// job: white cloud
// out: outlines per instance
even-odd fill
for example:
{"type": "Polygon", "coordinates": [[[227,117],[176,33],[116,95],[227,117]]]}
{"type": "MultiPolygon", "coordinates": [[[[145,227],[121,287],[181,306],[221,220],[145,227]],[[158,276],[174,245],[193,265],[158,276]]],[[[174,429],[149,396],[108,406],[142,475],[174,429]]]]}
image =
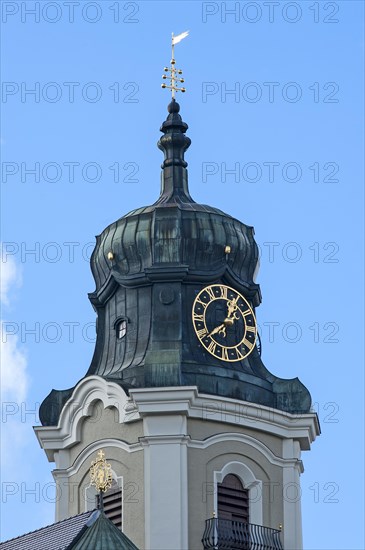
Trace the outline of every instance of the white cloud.
{"type": "Polygon", "coordinates": [[[6,258],[6,262],[2,256],[0,259],[0,300],[2,305],[9,305],[10,301],[9,295],[11,288],[19,287],[21,283],[21,273],[19,268],[18,268],[14,258],[10,257],[6,258]]]}
{"type": "MultiPolygon", "coordinates": [[[[29,428],[22,420],[20,412],[27,396],[28,379],[27,372],[27,359],[24,350],[19,347],[19,341],[16,335],[7,334],[4,330],[4,321],[2,318],[1,323],[0,360],[2,414],[2,429],[1,440],[3,453],[2,462],[3,475],[11,476],[15,474],[14,466],[18,464],[24,452],[24,446],[28,436],[27,432],[29,428]]],[[[11,306],[11,294],[13,289],[21,284],[21,277],[19,268],[13,258],[8,258],[5,263],[0,258],[1,276],[1,305],[11,306]]]]}
{"type": "Polygon", "coordinates": [[[1,400],[13,400],[19,403],[23,402],[25,400],[27,388],[27,376],[26,372],[27,364],[27,360],[23,351],[18,348],[18,338],[14,335],[7,335],[3,332],[0,345],[1,369],[1,400]]]}
{"type": "MultiPolygon", "coordinates": [[[[19,348],[18,338],[14,335],[7,334],[2,330],[0,346],[1,374],[1,400],[12,400],[20,403],[25,399],[27,388],[27,360],[24,351],[19,348]]],[[[9,306],[11,290],[21,284],[21,278],[20,271],[14,259],[10,257],[6,262],[1,261],[1,290],[0,294],[1,304],[9,306]]],[[[2,319],[1,324],[3,329],[4,323],[2,319]]]]}

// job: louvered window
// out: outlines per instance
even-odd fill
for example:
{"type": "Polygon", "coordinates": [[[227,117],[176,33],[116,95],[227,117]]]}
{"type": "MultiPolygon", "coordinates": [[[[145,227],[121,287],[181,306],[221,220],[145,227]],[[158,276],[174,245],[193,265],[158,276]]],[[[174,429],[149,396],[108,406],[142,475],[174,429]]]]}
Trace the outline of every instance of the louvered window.
{"type": "Polygon", "coordinates": [[[238,477],[233,474],[228,474],[224,479],[222,483],[218,484],[218,519],[227,520],[249,523],[249,494],[248,490],[244,488],[238,477]]]}
{"type": "MultiPolygon", "coordinates": [[[[104,513],[118,528],[122,529],[122,493],[121,489],[117,485],[115,481],[112,486],[103,496],[104,513]]],[[[96,494],[97,503],[97,507],[99,508],[100,502],[100,496],[96,494]]]]}

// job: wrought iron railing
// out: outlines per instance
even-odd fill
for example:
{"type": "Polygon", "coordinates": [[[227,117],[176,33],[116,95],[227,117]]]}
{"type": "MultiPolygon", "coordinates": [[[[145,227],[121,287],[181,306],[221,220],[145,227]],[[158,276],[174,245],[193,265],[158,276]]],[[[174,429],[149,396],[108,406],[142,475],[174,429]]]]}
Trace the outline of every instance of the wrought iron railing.
{"type": "Polygon", "coordinates": [[[259,525],[215,518],[207,519],[202,541],[205,550],[283,550],[280,537],[281,530],[264,527],[259,525]]]}

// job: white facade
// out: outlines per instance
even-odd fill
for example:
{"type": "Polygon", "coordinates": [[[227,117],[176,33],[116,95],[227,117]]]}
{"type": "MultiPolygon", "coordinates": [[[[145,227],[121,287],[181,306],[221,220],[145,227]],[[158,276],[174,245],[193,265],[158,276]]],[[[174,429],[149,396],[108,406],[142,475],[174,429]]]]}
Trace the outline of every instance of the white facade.
{"type": "Polygon", "coordinates": [[[54,478],[59,488],[56,512],[56,521],[80,512],[94,505],[93,494],[88,487],[88,473],[91,462],[100,448],[104,449],[107,460],[111,463],[114,477],[123,490],[123,531],[142,550],[194,550],[203,547],[201,541],[206,520],[217,510],[217,486],[229,472],[235,474],[249,491],[250,505],[250,523],[276,528],[282,527],[282,542],[285,550],[302,549],[302,541],[300,497],[301,450],[308,450],[311,443],[319,433],[318,419],[314,413],[295,415],[255,404],[227,398],[199,394],[196,387],[149,388],[131,390],[129,399],[120,386],[97,376],[91,376],[81,381],[64,407],[57,427],[36,427],[36,434],[50,461],[55,462],[54,478]]]}

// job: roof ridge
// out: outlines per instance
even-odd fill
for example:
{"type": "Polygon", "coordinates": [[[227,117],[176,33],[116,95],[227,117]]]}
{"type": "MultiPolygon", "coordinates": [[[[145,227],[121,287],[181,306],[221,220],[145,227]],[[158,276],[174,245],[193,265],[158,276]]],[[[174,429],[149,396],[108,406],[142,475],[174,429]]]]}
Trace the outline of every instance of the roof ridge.
{"type": "Polygon", "coordinates": [[[55,525],[58,525],[64,522],[74,518],[89,514],[90,517],[93,512],[97,509],[94,509],[89,511],[83,512],[79,514],[74,515],[54,523],[46,525],[37,529],[28,532],[18,536],[0,542],[0,549],[2,544],[8,543],[24,537],[48,528],[55,525]]]}

